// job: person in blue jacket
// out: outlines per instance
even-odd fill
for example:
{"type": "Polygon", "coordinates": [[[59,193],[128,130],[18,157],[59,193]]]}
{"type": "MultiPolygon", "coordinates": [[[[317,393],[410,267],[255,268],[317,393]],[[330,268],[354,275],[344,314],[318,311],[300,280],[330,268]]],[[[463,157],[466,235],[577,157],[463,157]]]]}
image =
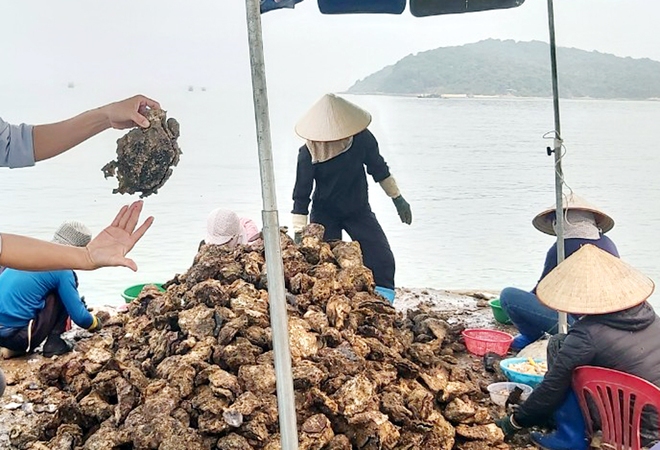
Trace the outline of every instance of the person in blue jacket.
{"type": "MultiPolygon", "coordinates": [[[[562,216],[564,229],[565,259],[586,244],[592,244],[618,258],[618,251],[613,241],[604,234],[614,227],[614,220],[600,209],[590,204],[582,198],[571,192],[569,196],[564,199],[564,212],[562,216]]],[[[502,307],[519,331],[511,346],[513,350],[518,350],[539,339],[546,333],[553,335],[558,332],[558,312],[542,304],[536,296],[536,287],[531,292],[507,286],[500,294],[500,302],[502,307]]],[[[556,220],[555,206],[551,206],[540,213],[532,220],[533,226],[543,233],[555,236],[556,220]]],[[[557,246],[555,242],[550,248],[547,253],[543,270],[537,285],[557,266],[557,246]]],[[[568,321],[570,325],[575,321],[575,317],[569,316],[568,321]]]]}
{"type": "Polygon", "coordinates": [[[293,194],[292,226],[297,242],[308,220],[310,200],[312,202],[310,221],[325,226],[324,240],[341,240],[343,229],[355,241],[359,242],[363,256],[364,263],[373,273],[377,292],[392,302],[395,295],[395,260],[386,236],[369,204],[366,170],[393,201],[402,222],[408,224],[412,222],[411,207],[402,196],[385,160],[380,154],[377,140],[367,128],[371,121],[371,115],[360,107],[334,94],[325,94],[296,125],[295,132],[307,142],[299,149],[296,179],[293,194]]]}
{"type": "MultiPolygon", "coordinates": [[[[9,268],[0,273],[0,346],[4,357],[18,356],[33,351],[45,341],[42,354],[47,357],[63,354],[71,350],[71,346],[60,336],[65,330],[68,317],[77,325],[91,331],[99,330],[102,326],[100,319],[88,311],[78,291],[77,276],[73,270],[44,271],[40,272],[24,271],[9,268]]],[[[55,233],[52,242],[62,245],[77,247],[85,247],[92,239],[91,233],[87,227],[79,222],[69,221],[62,224],[55,233]]]]}

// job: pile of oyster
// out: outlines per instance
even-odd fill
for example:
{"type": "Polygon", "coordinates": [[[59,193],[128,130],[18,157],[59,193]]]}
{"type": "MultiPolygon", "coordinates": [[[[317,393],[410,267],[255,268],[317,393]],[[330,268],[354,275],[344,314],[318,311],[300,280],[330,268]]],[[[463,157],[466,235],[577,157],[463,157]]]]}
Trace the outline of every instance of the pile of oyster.
{"type": "MultiPolygon", "coordinates": [[[[230,249],[225,246],[203,245],[189,270],[168,282],[164,293],[146,287],[127,313],[111,317],[102,331],[78,342],[76,352],[45,363],[40,370],[41,382],[47,387],[41,396],[58,396],[58,411],[32,429],[12,432],[12,443],[19,448],[68,450],[73,449],[243,450],[280,448],[276,390],[263,244],[230,249]]],[[[453,328],[428,309],[400,313],[375,293],[372,272],[363,266],[359,244],[346,242],[324,243],[322,226],[310,225],[305,230],[301,245],[295,245],[286,233],[280,233],[287,292],[288,319],[300,450],[401,449],[462,449],[509,448],[491,417],[479,383],[456,360],[465,347],[457,341],[460,329],[453,328]]]]}

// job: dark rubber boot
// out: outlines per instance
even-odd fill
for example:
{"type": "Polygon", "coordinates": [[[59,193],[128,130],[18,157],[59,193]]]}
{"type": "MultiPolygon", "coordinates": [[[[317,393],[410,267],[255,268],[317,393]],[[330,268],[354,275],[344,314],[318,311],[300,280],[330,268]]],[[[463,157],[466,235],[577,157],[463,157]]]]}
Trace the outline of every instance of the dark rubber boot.
{"type": "Polygon", "coordinates": [[[517,334],[514,338],[511,344],[511,349],[516,351],[521,350],[527,346],[534,342],[535,341],[525,335],[521,334],[517,334]]]}
{"type": "Polygon", "coordinates": [[[585,421],[579,406],[577,398],[574,392],[570,390],[563,404],[554,412],[554,417],[556,424],[556,431],[552,433],[544,435],[540,433],[534,432],[530,434],[531,440],[538,446],[546,450],[588,450],[588,444],[585,421]]]}
{"type": "Polygon", "coordinates": [[[50,334],[43,346],[43,353],[42,351],[44,357],[50,357],[67,353],[72,350],[72,346],[65,341],[59,334],[50,334]]]}

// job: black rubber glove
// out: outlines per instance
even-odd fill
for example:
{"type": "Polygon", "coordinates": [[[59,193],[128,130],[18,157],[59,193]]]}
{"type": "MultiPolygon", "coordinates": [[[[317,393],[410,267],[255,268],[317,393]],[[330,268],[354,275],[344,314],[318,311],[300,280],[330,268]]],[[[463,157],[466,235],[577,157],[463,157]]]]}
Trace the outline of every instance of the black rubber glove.
{"type": "Polygon", "coordinates": [[[294,235],[294,242],[296,245],[300,245],[302,242],[302,232],[295,232],[294,235]]]}
{"type": "Polygon", "coordinates": [[[412,222],[412,215],[411,208],[408,202],[400,195],[397,197],[392,199],[402,223],[411,224],[412,222]]]}
{"type": "Polygon", "coordinates": [[[512,418],[512,416],[506,416],[495,421],[495,423],[499,428],[501,428],[505,436],[511,436],[518,432],[522,427],[518,426],[512,418]]]}

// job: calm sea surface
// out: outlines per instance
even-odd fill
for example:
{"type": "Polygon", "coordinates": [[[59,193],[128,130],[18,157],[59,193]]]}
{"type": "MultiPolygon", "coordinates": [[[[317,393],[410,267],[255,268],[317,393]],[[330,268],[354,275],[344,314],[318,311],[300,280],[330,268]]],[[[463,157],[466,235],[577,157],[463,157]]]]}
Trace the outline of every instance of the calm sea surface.
{"type": "MultiPolygon", "coordinates": [[[[401,225],[391,200],[371,181],[371,204],[387,234],[397,260],[397,286],[414,287],[497,289],[507,286],[534,287],[553,238],[536,231],[530,223],[535,214],[554,202],[553,160],[544,149],[553,143],[542,136],[554,128],[551,99],[427,99],[374,96],[349,96],[351,100],[368,109],[375,119],[370,127],[378,139],[383,154],[413,210],[413,226],[401,225]]],[[[146,198],[145,213],[156,217],[154,225],[131,254],[140,267],[137,273],[119,267],[81,273],[81,290],[92,304],[121,304],[120,292],[131,284],[165,281],[188,268],[205,231],[205,219],[211,209],[222,206],[261,223],[261,193],[250,91],[213,90],[188,92],[183,88],[159,91],[153,94],[181,124],[180,146],[184,152],[174,174],[157,195],[146,198]]],[[[623,259],[660,282],[660,176],[660,155],[657,149],[660,102],[565,100],[561,102],[562,132],[568,150],[563,163],[567,183],[579,194],[609,213],[617,223],[609,234],[618,247],[623,259]]],[[[123,132],[107,131],[62,156],[29,169],[0,171],[0,230],[49,239],[62,220],[82,220],[96,233],[110,222],[121,205],[134,199],[112,194],[116,179],[104,180],[100,168],[115,156],[116,140],[123,132]]],[[[102,90],[77,86],[73,89],[51,88],[46,92],[18,92],[0,89],[0,114],[8,121],[41,123],[59,120],[111,100],[102,96],[102,90]]],[[[292,131],[294,123],[311,102],[271,93],[271,116],[280,223],[288,226],[297,149],[302,144],[292,131]]],[[[658,295],[651,301],[659,307],[658,295]]]]}

